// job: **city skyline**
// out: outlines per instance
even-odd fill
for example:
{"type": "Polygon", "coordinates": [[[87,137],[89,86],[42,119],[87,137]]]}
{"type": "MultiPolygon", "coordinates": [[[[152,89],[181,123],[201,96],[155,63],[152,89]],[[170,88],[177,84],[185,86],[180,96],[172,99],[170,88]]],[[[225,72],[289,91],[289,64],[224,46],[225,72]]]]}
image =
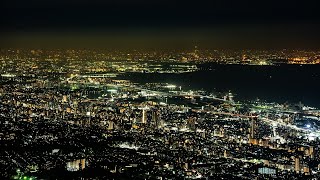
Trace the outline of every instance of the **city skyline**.
{"type": "Polygon", "coordinates": [[[3,0],[0,5],[0,179],[36,180],[41,179],[156,179],[160,180],[191,179],[278,179],[283,180],[320,179],[320,15],[316,1],[308,0],[259,1],[247,0],[109,0],[3,0]]]}

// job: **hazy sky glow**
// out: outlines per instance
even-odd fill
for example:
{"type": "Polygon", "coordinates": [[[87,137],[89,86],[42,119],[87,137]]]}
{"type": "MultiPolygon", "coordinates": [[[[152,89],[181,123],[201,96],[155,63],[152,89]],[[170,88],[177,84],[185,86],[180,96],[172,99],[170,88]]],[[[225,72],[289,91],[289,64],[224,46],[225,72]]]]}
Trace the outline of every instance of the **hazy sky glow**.
{"type": "Polygon", "coordinates": [[[136,1],[122,0],[105,1],[99,0],[27,0],[23,1],[15,0],[6,0],[1,2],[0,13],[0,29],[1,47],[91,47],[175,47],[192,46],[196,44],[210,48],[318,48],[318,43],[320,39],[320,20],[316,1],[294,1],[284,0],[280,2],[276,1],[256,1],[248,0],[244,1],[234,0],[226,1],[222,0],[218,1],[201,0],[193,1],[152,1],[140,0],[136,1]]]}

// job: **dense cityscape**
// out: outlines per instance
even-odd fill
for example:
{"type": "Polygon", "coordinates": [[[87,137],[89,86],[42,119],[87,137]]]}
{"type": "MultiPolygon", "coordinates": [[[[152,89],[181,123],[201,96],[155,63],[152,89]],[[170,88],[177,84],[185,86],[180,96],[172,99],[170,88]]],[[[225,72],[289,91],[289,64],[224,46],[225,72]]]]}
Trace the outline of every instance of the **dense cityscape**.
{"type": "MultiPolygon", "coordinates": [[[[92,49],[0,49],[0,59],[3,64],[11,65],[15,60],[19,60],[19,64],[32,67],[32,69],[37,69],[38,64],[53,63],[57,63],[62,60],[66,65],[61,68],[76,70],[85,70],[85,72],[109,71],[111,70],[120,71],[145,71],[144,67],[147,67],[147,70],[158,70],[157,63],[187,63],[200,64],[209,62],[213,62],[223,64],[237,64],[260,65],[296,64],[320,64],[320,51],[304,50],[286,50],[288,49],[279,50],[214,50],[200,49],[197,45],[192,48],[187,50],[108,50],[100,49],[96,50],[92,49]],[[88,69],[82,69],[86,67],[77,67],[79,60],[83,62],[90,63],[88,69]],[[147,66],[149,63],[154,66],[152,67],[147,66]],[[147,64],[140,63],[145,61],[147,64]],[[33,63],[34,65],[28,63],[33,63]]],[[[7,66],[2,65],[2,69],[7,66]]]]}
{"type": "Polygon", "coordinates": [[[251,99],[240,101],[232,91],[222,92],[210,92],[200,89],[189,88],[168,82],[138,82],[123,78],[133,72],[141,74],[145,77],[155,73],[172,74],[192,73],[203,69],[202,65],[207,63],[248,65],[257,66],[280,66],[284,64],[320,64],[320,51],[280,50],[269,51],[255,50],[202,50],[196,46],[192,49],[183,51],[133,51],[26,49],[1,49],[0,60],[0,114],[1,118],[0,135],[1,150],[0,159],[0,179],[178,179],[299,179],[303,178],[318,179],[320,171],[320,158],[318,154],[320,141],[320,109],[300,103],[282,103],[251,99]]]}

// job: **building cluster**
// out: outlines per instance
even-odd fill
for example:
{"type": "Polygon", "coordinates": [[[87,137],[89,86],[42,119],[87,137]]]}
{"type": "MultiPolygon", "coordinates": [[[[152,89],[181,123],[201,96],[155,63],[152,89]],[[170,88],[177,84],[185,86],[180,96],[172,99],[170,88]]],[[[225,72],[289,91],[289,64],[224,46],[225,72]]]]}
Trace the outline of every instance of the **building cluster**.
{"type": "Polygon", "coordinates": [[[72,69],[80,71],[96,72],[111,71],[134,71],[139,72],[143,71],[160,72],[170,71],[175,72],[179,70],[190,71],[195,69],[189,64],[201,64],[211,62],[223,64],[265,65],[294,64],[320,64],[320,51],[300,50],[231,50],[199,49],[196,45],[193,49],[177,50],[123,50],[123,51],[107,49],[104,50],[78,49],[69,50],[65,49],[0,49],[0,61],[4,69],[8,71],[22,68],[27,66],[34,71],[40,70],[43,66],[51,67],[54,73],[58,70],[64,72],[72,69]],[[162,63],[168,63],[173,67],[166,66],[162,66],[162,63]],[[84,62],[88,66],[83,66],[84,62]],[[174,65],[178,63],[178,67],[174,65]],[[60,69],[54,69],[58,67],[60,69]]]}
{"type": "MultiPolygon", "coordinates": [[[[286,179],[319,178],[320,166],[319,146],[320,140],[319,110],[302,104],[281,104],[256,101],[236,102],[232,92],[215,94],[199,90],[186,90],[182,87],[166,83],[135,83],[118,77],[123,67],[146,68],[141,63],[115,62],[110,64],[103,61],[78,61],[71,59],[89,54],[76,51],[66,51],[63,55],[60,50],[51,52],[31,50],[8,53],[1,58],[0,95],[0,142],[1,146],[0,157],[0,179],[82,179],[127,178],[140,179],[262,179],[286,179]],[[36,59],[45,55],[58,60],[44,60],[36,59]],[[29,56],[30,52],[35,58],[20,60],[21,57],[29,56]],[[9,60],[12,54],[16,54],[17,59],[9,60]],[[62,57],[68,57],[64,62],[62,57]]],[[[182,72],[197,69],[196,65],[171,63],[173,64],[161,64],[159,71],[173,71],[182,72]]],[[[195,57],[201,57],[199,49],[190,54],[195,57]]]]}
{"type": "Polygon", "coordinates": [[[141,85],[115,78],[118,74],[91,74],[75,75],[57,74],[45,76],[34,76],[30,74],[16,76],[10,75],[1,76],[0,99],[1,124],[0,139],[2,149],[0,167],[4,177],[16,177],[20,176],[44,178],[61,178],[57,172],[61,172],[70,178],[95,176],[99,178],[107,177],[172,179],[179,178],[227,178],[232,179],[253,178],[263,178],[298,179],[303,176],[316,177],[320,169],[318,130],[305,123],[307,128],[301,127],[301,118],[314,118],[318,113],[316,109],[302,106],[295,109],[289,106],[259,102],[249,102],[245,103],[235,102],[232,94],[228,93],[220,98],[201,91],[185,91],[181,88],[171,84],[157,83],[141,85]],[[18,168],[19,174],[15,175],[18,168]]]}

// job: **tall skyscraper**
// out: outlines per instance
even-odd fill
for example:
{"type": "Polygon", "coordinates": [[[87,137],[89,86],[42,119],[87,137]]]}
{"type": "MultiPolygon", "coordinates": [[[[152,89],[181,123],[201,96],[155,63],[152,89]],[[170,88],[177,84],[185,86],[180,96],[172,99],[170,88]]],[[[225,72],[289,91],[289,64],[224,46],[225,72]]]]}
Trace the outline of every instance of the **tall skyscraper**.
{"type": "Polygon", "coordinates": [[[252,139],[255,138],[255,134],[256,122],[256,118],[251,118],[251,125],[250,132],[250,136],[252,139]]]}
{"type": "Polygon", "coordinates": [[[143,108],[142,111],[142,123],[145,123],[143,124],[147,123],[147,113],[145,108],[143,108]]]}
{"type": "Polygon", "coordinates": [[[295,170],[297,173],[300,172],[300,161],[299,157],[295,157],[295,170]]]}
{"type": "Polygon", "coordinates": [[[257,123],[256,125],[257,121],[257,118],[255,117],[251,117],[250,133],[249,138],[249,142],[253,144],[256,144],[257,143],[256,136],[256,129],[257,123]]]}
{"type": "Polygon", "coordinates": [[[152,121],[154,125],[155,128],[158,128],[160,124],[159,119],[159,114],[157,110],[153,110],[152,113],[152,121]]]}

